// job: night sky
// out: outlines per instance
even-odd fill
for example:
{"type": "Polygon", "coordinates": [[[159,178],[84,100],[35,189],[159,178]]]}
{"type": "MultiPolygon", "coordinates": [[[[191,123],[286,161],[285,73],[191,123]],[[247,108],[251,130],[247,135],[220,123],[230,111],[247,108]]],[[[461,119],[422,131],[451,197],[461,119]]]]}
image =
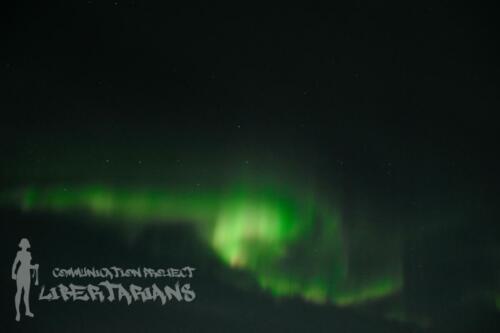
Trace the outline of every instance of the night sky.
{"type": "MultiPolygon", "coordinates": [[[[19,2],[4,7],[3,51],[0,56],[0,150],[0,213],[2,242],[2,321],[7,331],[81,332],[192,331],[497,332],[500,327],[500,229],[497,205],[499,180],[498,125],[493,114],[498,110],[498,24],[492,8],[463,6],[452,3],[375,4],[358,2],[321,8],[237,6],[175,7],[162,2],[77,1],[19,2]],[[154,305],[36,303],[37,288],[31,293],[36,318],[14,322],[14,284],[9,275],[20,238],[30,238],[34,262],[43,266],[195,266],[198,272],[192,284],[198,295],[192,304],[154,305]]],[[[49,272],[41,271],[41,279],[51,283],[49,272]]]]}

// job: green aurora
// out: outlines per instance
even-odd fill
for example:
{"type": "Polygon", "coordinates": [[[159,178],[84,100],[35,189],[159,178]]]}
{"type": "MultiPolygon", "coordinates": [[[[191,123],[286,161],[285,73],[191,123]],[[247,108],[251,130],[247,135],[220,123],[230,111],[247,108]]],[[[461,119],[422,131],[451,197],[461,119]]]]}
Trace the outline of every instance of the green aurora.
{"type": "MultiPolygon", "coordinates": [[[[362,262],[356,266],[360,256],[355,247],[346,245],[346,232],[342,228],[342,212],[332,203],[326,203],[309,193],[297,194],[289,190],[277,191],[276,187],[234,186],[229,190],[217,193],[194,191],[139,189],[126,189],[92,185],[77,187],[63,186],[41,187],[27,187],[4,195],[3,202],[8,201],[25,211],[44,211],[54,213],[82,212],[107,221],[120,221],[117,227],[139,226],[152,221],[161,221],[167,223],[192,223],[199,235],[225,264],[251,273],[260,287],[277,297],[300,297],[311,302],[322,303],[330,302],[341,306],[359,304],[392,294],[401,288],[402,280],[398,254],[381,253],[378,257],[376,249],[371,250],[370,257],[375,264],[365,268],[362,262]]],[[[365,232],[351,235],[361,242],[376,243],[376,233],[365,232]]]]}

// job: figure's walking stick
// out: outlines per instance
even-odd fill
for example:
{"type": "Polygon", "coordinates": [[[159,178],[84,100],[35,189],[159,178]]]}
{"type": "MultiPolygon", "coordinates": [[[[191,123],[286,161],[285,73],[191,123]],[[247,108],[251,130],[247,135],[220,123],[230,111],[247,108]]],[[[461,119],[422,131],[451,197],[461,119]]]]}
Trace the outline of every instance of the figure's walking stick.
{"type": "Polygon", "coordinates": [[[34,270],[33,274],[35,277],[35,286],[38,286],[38,265],[34,265],[34,270]]]}

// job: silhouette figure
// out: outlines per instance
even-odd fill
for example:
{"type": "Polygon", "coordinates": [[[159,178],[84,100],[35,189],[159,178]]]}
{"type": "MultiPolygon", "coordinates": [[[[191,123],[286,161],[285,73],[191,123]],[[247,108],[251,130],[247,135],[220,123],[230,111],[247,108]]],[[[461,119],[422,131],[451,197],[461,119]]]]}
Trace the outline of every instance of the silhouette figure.
{"type": "MultiPolygon", "coordinates": [[[[20,251],[18,251],[12,267],[12,279],[16,280],[17,289],[15,297],[16,321],[20,321],[20,312],[19,310],[22,291],[24,293],[23,297],[25,308],[25,315],[29,317],[34,317],[34,314],[30,310],[29,301],[29,297],[31,281],[31,269],[35,269],[36,279],[38,280],[38,264],[32,265],[31,262],[31,253],[27,249],[31,247],[28,239],[24,238],[19,242],[20,251]],[[17,271],[16,270],[19,263],[17,271]]],[[[38,284],[38,281],[35,283],[38,284]]]]}

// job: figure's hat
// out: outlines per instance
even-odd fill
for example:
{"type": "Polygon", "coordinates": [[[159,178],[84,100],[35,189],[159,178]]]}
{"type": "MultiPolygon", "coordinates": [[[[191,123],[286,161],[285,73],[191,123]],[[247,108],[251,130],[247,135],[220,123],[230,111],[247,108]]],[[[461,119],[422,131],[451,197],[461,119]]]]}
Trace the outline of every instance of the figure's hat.
{"type": "Polygon", "coordinates": [[[25,249],[30,248],[30,244],[27,238],[23,238],[23,240],[22,238],[19,244],[19,247],[25,249]]]}

